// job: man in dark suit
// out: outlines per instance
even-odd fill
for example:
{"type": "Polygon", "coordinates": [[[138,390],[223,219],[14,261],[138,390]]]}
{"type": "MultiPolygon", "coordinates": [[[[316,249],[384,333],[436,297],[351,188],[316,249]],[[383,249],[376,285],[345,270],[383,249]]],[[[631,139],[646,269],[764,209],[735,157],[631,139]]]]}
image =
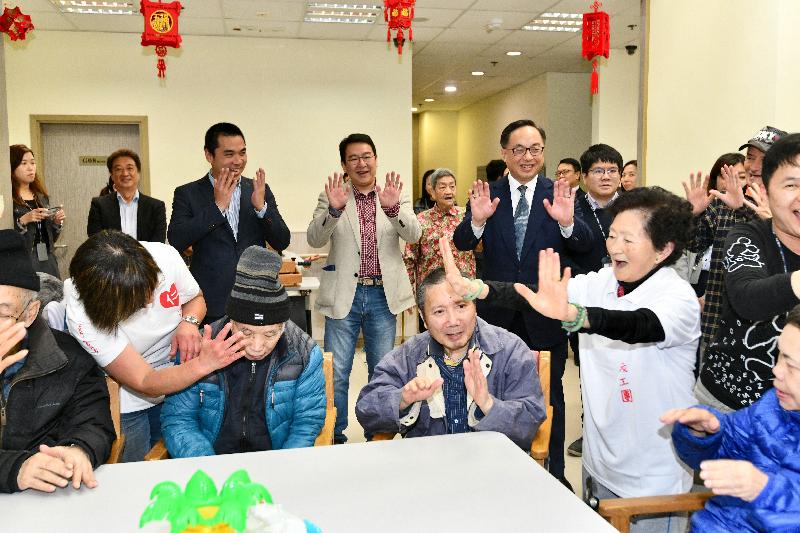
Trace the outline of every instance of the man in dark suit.
{"type": "Polygon", "coordinates": [[[255,180],[241,176],[247,163],[246,143],[242,131],[231,123],[218,123],[209,128],[205,136],[205,156],[211,167],[210,171],[198,180],[176,188],[174,195],[172,213],[168,231],[169,243],[182,252],[192,246],[191,272],[202,289],[207,305],[206,323],[212,322],[224,315],[225,304],[233,286],[237,262],[242,252],[252,245],[265,247],[265,242],[280,253],[289,246],[290,232],[279,212],[275,198],[265,180],[265,171],[259,167],[255,180]]]}
{"type": "MultiPolygon", "coordinates": [[[[591,246],[591,234],[584,222],[574,217],[574,202],[569,185],[564,179],[554,183],[540,173],[544,165],[545,131],[530,120],[518,120],[508,125],[500,135],[501,155],[509,170],[509,174],[492,183],[475,182],[466,215],[455,231],[454,242],[459,250],[472,250],[482,239],[484,250],[484,279],[526,283],[538,283],[538,251],[549,248],[561,253],[564,249],[585,250],[591,246]]],[[[551,351],[551,401],[554,411],[549,457],[551,474],[570,487],[564,476],[565,409],[562,382],[567,354],[567,337],[559,322],[542,316],[532,310],[516,311],[492,306],[480,300],[478,304],[478,314],[489,322],[517,334],[531,349],[551,351]]]]}
{"type": "Polygon", "coordinates": [[[141,161],[137,153],[127,149],[120,149],[111,154],[107,160],[107,165],[114,188],[113,192],[92,199],[87,224],[87,233],[89,237],[105,229],[119,230],[141,241],[164,242],[166,237],[166,218],[164,202],[143,194],[138,191],[141,168],[141,161]]]}

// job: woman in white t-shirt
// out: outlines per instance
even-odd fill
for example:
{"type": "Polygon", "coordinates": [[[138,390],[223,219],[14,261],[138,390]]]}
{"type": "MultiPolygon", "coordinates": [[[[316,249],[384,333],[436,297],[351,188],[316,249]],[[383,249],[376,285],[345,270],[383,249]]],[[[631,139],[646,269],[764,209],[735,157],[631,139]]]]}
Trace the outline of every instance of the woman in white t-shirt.
{"type": "MultiPolygon", "coordinates": [[[[569,268],[562,273],[558,254],[550,250],[540,252],[537,286],[463,279],[449,260],[448,280],[464,298],[490,298],[495,305],[530,306],[543,315],[561,321],[566,331],[579,331],[581,347],[581,379],[584,420],[583,466],[584,486],[597,498],[631,497],[688,492],[691,486],[691,472],[673,452],[668,429],[659,422],[659,416],[671,402],[681,406],[692,405],[693,370],[700,331],[700,308],[692,287],[667,266],[678,259],[689,241],[692,216],[690,203],[660,188],[637,188],[619,197],[610,209],[613,217],[606,243],[612,267],[570,279],[569,268]]],[[[639,520],[631,531],[684,531],[686,519],[667,516],[639,520]]],[[[449,247],[439,242],[445,256],[450,254],[449,247]]]]}
{"type": "Polygon", "coordinates": [[[244,355],[240,334],[228,335],[230,327],[223,330],[212,340],[210,326],[201,336],[198,327],[206,312],[206,305],[199,287],[175,249],[162,243],[140,242],[118,231],[103,231],[91,237],[79,247],[70,265],[70,278],[64,282],[64,293],[68,330],[108,373],[121,384],[121,428],[126,437],[123,462],[142,460],[145,454],[160,438],[160,412],[163,395],[182,390],[199,379],[244,355]],[[175,366],[172,360],[178,353],[183,363],[175,366]]]}

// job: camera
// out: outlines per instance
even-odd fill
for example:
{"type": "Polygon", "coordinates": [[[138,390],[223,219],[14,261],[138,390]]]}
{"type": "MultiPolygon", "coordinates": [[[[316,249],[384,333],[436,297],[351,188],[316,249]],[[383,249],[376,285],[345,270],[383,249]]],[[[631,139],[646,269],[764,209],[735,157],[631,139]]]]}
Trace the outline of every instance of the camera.
{"type": "Polygon", "coordinates": [[[634,55],[638,47],[635,45],[630,44],[625,46],[626,52],[627,50],[628,55],[634,55]]]}

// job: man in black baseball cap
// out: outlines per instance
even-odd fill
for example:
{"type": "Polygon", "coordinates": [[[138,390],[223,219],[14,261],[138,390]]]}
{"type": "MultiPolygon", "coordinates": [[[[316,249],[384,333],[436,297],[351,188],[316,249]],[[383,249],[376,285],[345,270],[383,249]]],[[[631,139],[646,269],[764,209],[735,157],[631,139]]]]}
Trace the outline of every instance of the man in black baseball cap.
{"type": "Polygon", "coordinates": [[[0,443],[0,492],[14,492],[29,489],[51,492],[71,484],[77,489],[82,483],[91,488],[97,485],[92,470],[107,460],[115,435],[110,413],[109,398],[104,376],[91,358],[71,336],[51,329],[42,318],[38,318],[40,281],[33,270],[23,238],[14,230],[1,230],[0,235],[0,406],[3,410],[4,437],[0,443]]]}
{"type": "Polygon", "coordinates": [[[747,173],[748,184],[751,185],[757,184],[759,190],[763,184],[761,173],[764,156],[767,150],[777,141],[788,134],[786,132],[770,126],[764,126],[746,143],[740,146],[739,150],[747,149],[744,166],[747,173]]]}

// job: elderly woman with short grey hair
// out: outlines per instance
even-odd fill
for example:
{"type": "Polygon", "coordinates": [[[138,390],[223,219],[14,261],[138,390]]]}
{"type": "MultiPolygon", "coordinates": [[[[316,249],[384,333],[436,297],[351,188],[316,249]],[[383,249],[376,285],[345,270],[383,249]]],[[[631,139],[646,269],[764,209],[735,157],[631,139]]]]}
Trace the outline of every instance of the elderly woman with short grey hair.
{"type": "MultiPolygon", "coordinates": [[[[438,168],[428,177],[435,206],[416,215],[423,232],[418,242],[407,244],[404,256],[405,263],[412,286],[416,291],[416,285],[428,276],[433,270],[443,266],[438,247],[438,239],[445,236],[452,242],[455,229],[464,217],[465,209],[455,205],[457,188],[455,175],[449,168],[438,168]]],[[[475,259],[472,251],[456,252],[455,257],[456,264],[465,276],[475,276],[475,259]]]]}

